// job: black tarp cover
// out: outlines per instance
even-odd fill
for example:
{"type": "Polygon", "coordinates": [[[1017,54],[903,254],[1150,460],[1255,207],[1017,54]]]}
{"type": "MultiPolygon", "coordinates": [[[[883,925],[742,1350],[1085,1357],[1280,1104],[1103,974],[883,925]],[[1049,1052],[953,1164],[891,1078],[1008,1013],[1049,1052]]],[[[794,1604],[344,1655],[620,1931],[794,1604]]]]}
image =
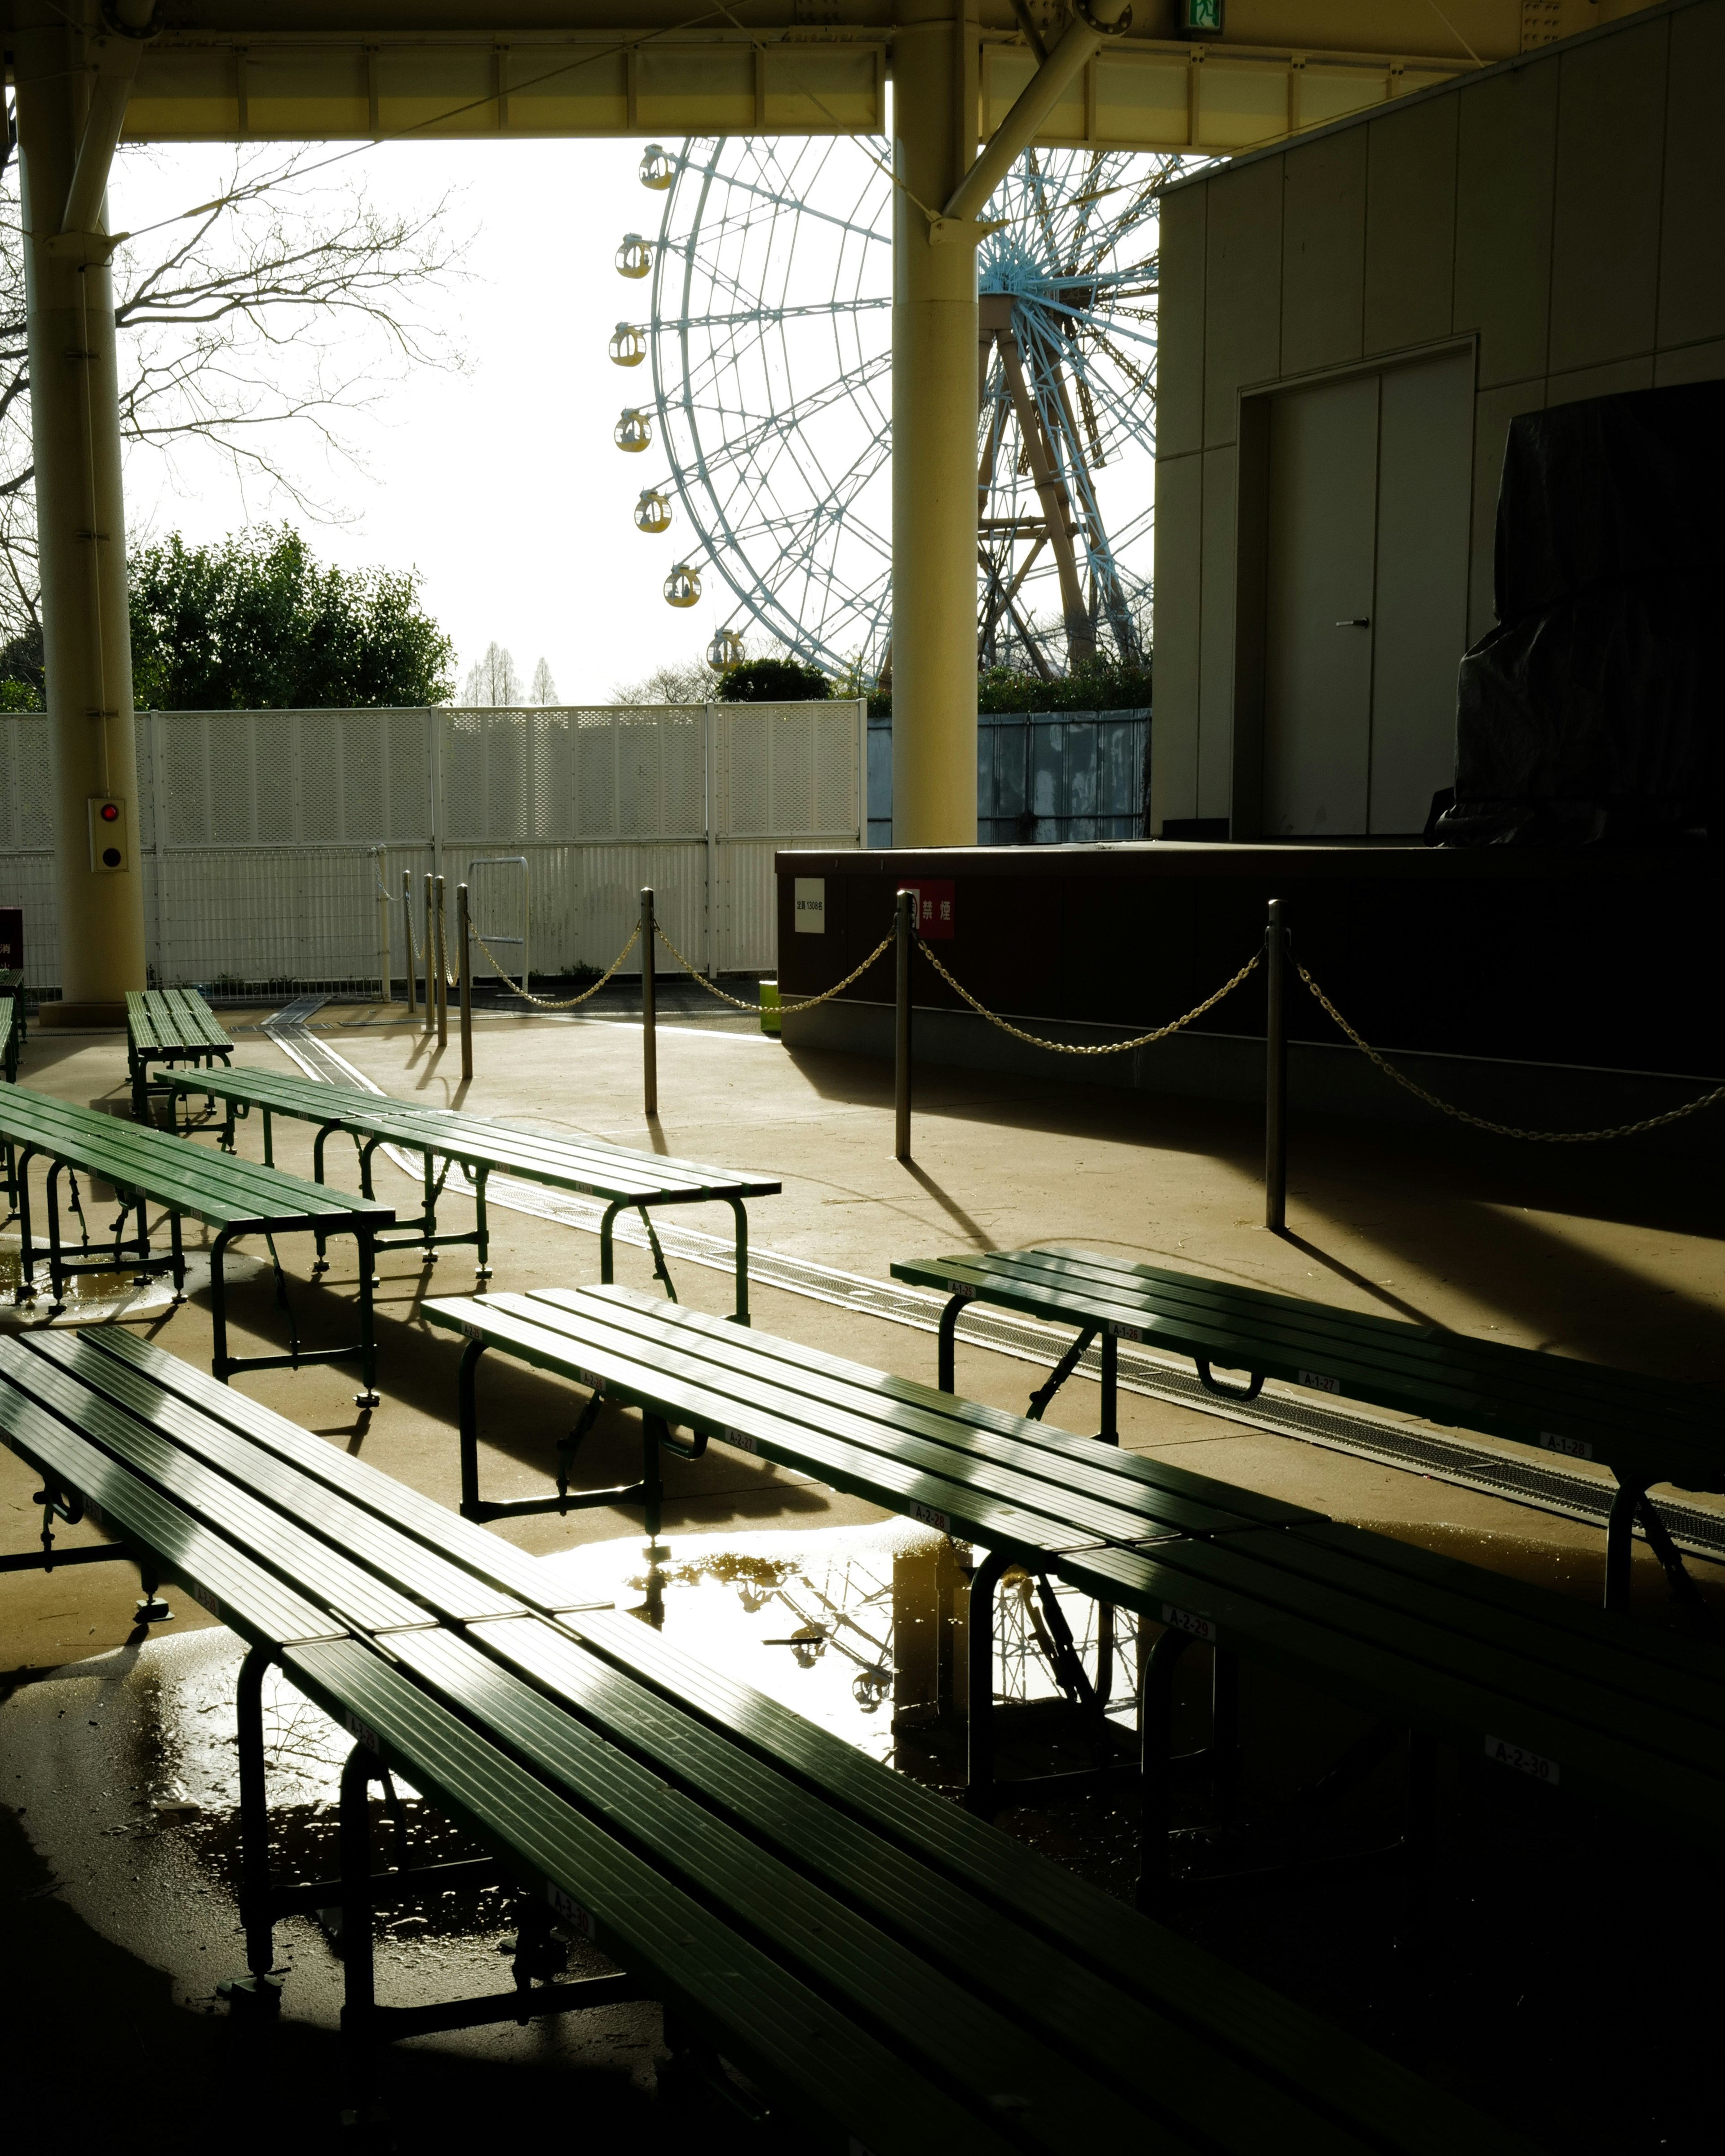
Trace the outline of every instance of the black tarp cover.
{"type": "Polygon", "coordinates": [[[1722,575],[1725,575],[1725,382],[1618,395],[1523,415],[1511,422],[1497,508],[1493,588],[1500,624],[1465,655],[1458,680],[1455,800],[1435,826],[1441,844],[1584,844],[1603,839],[1638,842],[1725,832],[1725,690],[1721,678],[1722,575]]]}

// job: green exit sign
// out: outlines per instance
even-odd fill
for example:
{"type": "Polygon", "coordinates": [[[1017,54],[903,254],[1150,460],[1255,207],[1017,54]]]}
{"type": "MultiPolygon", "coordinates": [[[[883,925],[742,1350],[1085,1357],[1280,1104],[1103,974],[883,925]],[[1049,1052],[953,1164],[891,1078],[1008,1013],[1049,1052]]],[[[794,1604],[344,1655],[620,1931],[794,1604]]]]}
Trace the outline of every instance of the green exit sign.
{"type": "Polygon", "coordinates": [[[1224,32],[1224,0],[1183,0],[1183,28],[1188,34],[1200,33],[1220,36],[1224,32]]]}

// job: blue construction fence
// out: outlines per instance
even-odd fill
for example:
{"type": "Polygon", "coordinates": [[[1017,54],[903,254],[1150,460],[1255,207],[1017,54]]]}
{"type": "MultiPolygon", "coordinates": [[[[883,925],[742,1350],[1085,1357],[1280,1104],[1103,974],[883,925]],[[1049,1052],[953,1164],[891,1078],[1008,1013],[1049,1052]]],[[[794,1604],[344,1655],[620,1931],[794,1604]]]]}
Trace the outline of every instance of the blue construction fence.
{"type": "MultiPolygon", "coordinates": [[[[1056,844],[1140,839],[1147,835],[1151,710],[1140,708],[1104,711],[985,713],[978,716],[978,838],[981,844],[1056,844]]],[[[891,716],[870,717],[868,725],[868,827],[870,848],[892,845],[891,716]]]]}

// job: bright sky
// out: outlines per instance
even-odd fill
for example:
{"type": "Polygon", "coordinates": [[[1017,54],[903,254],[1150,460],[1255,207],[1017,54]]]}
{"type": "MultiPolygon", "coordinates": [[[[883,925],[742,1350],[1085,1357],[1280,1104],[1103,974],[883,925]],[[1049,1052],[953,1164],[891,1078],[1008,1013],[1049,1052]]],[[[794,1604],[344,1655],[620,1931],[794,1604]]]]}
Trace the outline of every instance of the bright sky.
{"type": "MultiPolygon", "coordinates": [[[[605,352],[614,323],[639,311],[647,285],[620,279],[612,257],[625,230],[655,233],[660,200],[638,181],[639,142],[610,141],[398,143],[366,149],[324,177],[362,177],[380,210],[421,208],[449,191],[452,225],[472,236],[466,280],[449,284],[439,307],[470,358],[465,377],[423,369],[390,389],[382,409],[352,423],[367,469],[329,464],[312,442],[283,434],[277,452],[316,495],[347,512],[346,526],[302,524],[316,554],[346,565],[420,569],[428,608],[454,639],[462,673],[493,638],[511,649],[525,682],[542,654],[564,701],[599,701],[668,660],[685,661],[702,651],[720,616],[712,597],[674,613],[660,592],[674,556],[634,528],[630,513],[641,487],[659,476],[658,444],[639,457],[618,451],[610,432],[624,403],[652,401],[646,369],[619,370],[605,352]]],[[[133,539],[179,531],[195,542],[289,512],[255,487],[243,491],[223,462],[207,451],[182,454],[176,476],[153,450],[133,450],[126,471],[128,529],[133,539]]],[[[228,168],[223,154],[182,147],[121,160],[109,202],[113,228],[133,230],[219,192],[228,168]]]]}

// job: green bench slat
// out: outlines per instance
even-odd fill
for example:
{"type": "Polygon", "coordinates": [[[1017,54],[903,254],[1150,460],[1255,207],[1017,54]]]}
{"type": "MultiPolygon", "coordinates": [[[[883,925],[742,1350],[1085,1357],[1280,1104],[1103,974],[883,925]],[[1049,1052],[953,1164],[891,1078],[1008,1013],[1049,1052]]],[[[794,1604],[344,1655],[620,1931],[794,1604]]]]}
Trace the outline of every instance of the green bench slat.
{"type": "Polygon", "coordinates": [[[119,1326],[105,1326],[30,1336],[33,1345],[51,1338],[72,1369],[98,1389],[111,1390],[115,1382],[105,1368],[110,1361],[146,1382],[141,1399],[183,1402],[382,1520],[469,1571],[484,1583],[532,1609],[566,1607],[546,1599],[545,1578],[538,1559],[357,1458],[316,1437],[270,1409],[119,1326]]]}
{"type": "Polygon", "coordinates": [[[752,2078],[790,2098],[807,2119],[872,2148],[916,2156],[949,2156],[958,2148],[1005,2156],[1013,2142],[898,2057],[888,2043],[865,2031],[635,1852],[555,1794],[542,1779],[475,1732],[404,1675],[356,1642],[290,1648],[283,1660],[287,1676],[341,1722],[369,1738],[382,1757],[461,1826],[556,1891],[550,1898],[591,1914],[596,1943],[629,1969],[653,1975],[665,2005],[692,2019],[752,2078]]]}
{"type": "Polygon", "coordinates": [[[394,1222],[394,1209],[254,1163],[218,1154],[177,1137],[13,1086],[0,1096],[0,1133],[174,1210],[234,1231],[313,1229],[347,1233],[359,1221],[377,1229],[394,1222]]]}
{"type": "Polygon", "coordinates": [[[818,1399],[829,1399],[865,1409],[904,1410],[925,1419],[906,1424],[936,1435],[943,1429],[964,1444],[998,1436],[1041,1456],[1035,1470],[1069,1487],[1076,1472],[1085,1487],[1127,1510],[1146,1505],[1164,1520],[1178,1519],[1199,1532],[1235,1526],[1243,1521],[1267,1525],[1320,1521],[1325,1515],[1224,1483],[1049,1424],[968,1400],[957,1413],[952,1394],[759,1332],[740,1334],[735,1325],[690,1307],[655,1301],[627,1287],[593,1287],[577,1291],[527,1291],[532,1302],[578,1313],[603,1301],[682,1329],[725,1358],[745,1362],[765,1379],[818,1399]]]}
{"type": "MultiPolygon", "coordinates": [[[[1477,1753],[1500,1742],[1556,1768],[1556,1779],[1591,1797],[1633,1810],[1709,1841],[1717,1837],[1725,1787],[1718,1776],[1648,1751],[1633,1727],[1615,1736],[1558,1716],[1542,1704],[1539,1687],[1549,1674],[1508,1655],[1490,1656],[1452,1641],[1440,1662],[1396,1649],[1395,1628],[1382,1617],[1369,1634],[1352,1630],[1348,1621],[1365,1622],[1367,1610],[1247,1552],[1245,1536],[1209,1543],[1169,1543],[1145,1553],[1114,1549],[1059,1556],[1053,1567],[1061,1578],[1100,1599],[1188,1630],[1194,1619],[1209,1625],[1217,1641],[1333,1692],[1375,1715],[1423,1727],[1465,1753],[1477,1753]]],[[[1272,1539],[1283,1531],[1260,1530],[1256,1538],[1272,1539]]]]}
{"type": "Polygon", "coordinates": [[[95,1398],[51,1362],[28,1354],[16,1341],[0,1342],[0,1364],[17,1389],[40,1400],[65,1418],[74,1414],[88,1440],[185,1512],[217,1532],[244,1543],[258,1560],[360,1629],[379,1630],[430,1622],[425,1609],[336,1550],[120,1410],[95,1398]]]}
{"type": "Polygon", "coordinates": [[[330,1616],[96,1448],[11,1382],[5,1361],[0,1359],[0,1435],[13,1452],[69,1493],[80,1493],[89,1517],[152,1560],[160,1581],[180,1587],[213,1615],[254,1643],[275,1646],[327,1636],[336,1629],[330,1616]]]}
{"type": "Polygon", "coordinates": [[[1076,2156],[1135,2140],[1145,2129],[1141,2112],[1020,2024],[1014,2022],[773,1853],[766,1851],[472,1646],[444,1632],[403,1635],[391,1649],[435,1697],[475,1724],[604,1830],[635,1847],[660,1872],[765,1946],[777,1963],[863,2025],[873,2024],[896,2055],[938,2084],[1009,2096],[1012,2126],[1040,2147],[1076,2156]]]}
{"type": "Polygon", "coordinates": [[[167,1399],[141,1375],[102,1358],[80,1358],[65,1333],[38,1332],[28,1345],[53,1374],[32,1379],[33,1389],[79,1427],[93,1428],[101,1404],[121,1409],[146,1430],[204,1465],[364,1566],[389,1589],[432,1614],[461,1622],[520,1611],[522,1604],[338,1495],[334,1490],[183,1404],[167,1399]]]}
{"type": "MultiPolygon", "coordinates": [[[[1451,2156],[1479,2123],[1466,2107],[1197,1947],[902,1776],[886,1771],[832,1732],[677,1649],[631,1615],[598,1610],[574,1613],[559,1621],[588,1650],[658,1694],[670,1707],[788,1774],[880,1836],[950,1876],[968,1892],[1150,2006],[1198,2042],[1231,2046],[1252,2071],[1342,2119],[1373,2147],[1451,2156]]],[[[511,1626],[478,1628],[488,1636],[511,1626]]]]}
{"type": "Polygon", "coordinates": [[[192,990],[129,991],[126,997],[128,1031],[134,1051],[167,1054],[207,1049],[231,1050],[234,1045],[203,997],[192,990]]]}
{"type": "Polygon", "coordinates": [[[634,1200],[764,1196],[780,1193],[782,1183],[680,1160],[646,1155],[591,1141],[570,1139],[429,1104],[421,1105],[321,1081],[245,1069],[169,1073],[166,1081],[185,1096],[209,1096],[354,1132],[587,1194],[634,1200]]]}
{"type": "Polygon", "coordinates": [[[607,1395],[718,1437],[721,1440],[787,1466],[819,1476],[822,1481],[936,1527],[1026,1553],[1083,1545],[1096,1537],[1054,1514],[1040,1513],[998,1497],[978,1481],[963,1481],[894,1460],[884,1452],[832,1437],[742,1397],[716,1398],[712,1385],[600,1341],[572,1342],[566,1332],[509,1308],[514,1297],[422,1302],[419,1314],[429,1322],[494,1347],[546,1371],[605,1389],[607,1395]]]}
{"type": "Polygon", "coordinates": [[[1597,1606],[1410,1543],[1337,1521],[1296,1527],[1291,1539],[1338,1559],[1338,1573],[1369,1595],[1373,1569],[1387,1572],[1398,1605],[1484,1637],[1517,1637],[1543,1660],[1632,1697],[1709,1719],[1725,1730],[1725,1658],[1716,1644],[1661,1628],[1631,1623],[1597,1606]]]}
{"type": "Polygon", "coordinates": [[[1283,1380],[1574,1456],[1663,1465],[1686,1487],[1725,1487],[1725,1396],[1700,1385],[1643,1376],[1553,1355],[1182,1275],[1034,1250],[893,1263],[893,1276],[1067,1323],[1101,1322],[1116,1334],[1182,1355],[1201,1356],[1220,1368],[1255,1369],[1283,1380]]]}
{"type": "MultiPolygon", "coordinates": [[[[542,1623],[523,1618],[476,1626],[473,1641],[571,1707],[608,1743],[621,1748],[891,1932],[1007,2015],[1034,2024],[1040,2041],[1060,2047],[1084,2068],[1204,2141],[1248,2151],[1300,2144],[1312,2133],[1311,2111],[1227,2051],[1224,2031],[1199,2031],[1125,1993],[922,1857],[909,1855],[824,1798],[814,1796],[672,1702],[617,1676],[592,1654],[542,1623]]],[[[1326,2145],[1341,2153],[1370,2146],[1335,2118],[1327,2124],[1326,2145]]],[[[403,1658],[422,1670],[430,1650],[413,1643],[403,1658]]]]}
{"type": "Polygon", "coordinates": [[[555,1330],[572,1320],[583,1340],[593,1334],[658,1368],[706,1385],[724,1401],[751,1405],[950,1480],[963,1481],[1040,1513],[1050,1512],[1097,1538],[1130,1542],[1167,1532],[1224,1532],[1248,1523],[1240,1512],[1199,1504],[1099,1471],[1074,1451],[1053,1462],[1040,1446],[967,1426],[949,1402],[936,1411],[881,1399],[878,1389],[809,1371],[798,1380],[783,1363],[773,1366],[756,1348],[752,1332],[675,1323],[684,1351],[675,1354],[664,1342],[659,1306],[630,1296],[572,1294],[556,1291],[486,1297],[486,1308],[499,1305],[555,1330]]]}

